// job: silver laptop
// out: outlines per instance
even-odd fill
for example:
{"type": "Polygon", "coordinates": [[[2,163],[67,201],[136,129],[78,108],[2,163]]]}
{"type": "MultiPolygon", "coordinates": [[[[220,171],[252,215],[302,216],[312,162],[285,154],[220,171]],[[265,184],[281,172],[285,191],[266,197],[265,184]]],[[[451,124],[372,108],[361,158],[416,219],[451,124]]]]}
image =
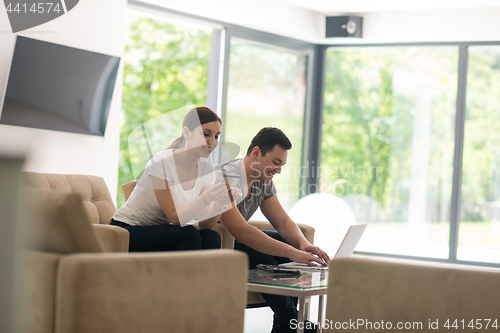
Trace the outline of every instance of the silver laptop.
{"type": "Polygon", "coordinates": [[[351,225],[348,230],[341,243],[337,251],[333,257],[334,258],[350,257],[353,253],[355,248],[364,232],[368,224],[358,224],[356,225],[351,225]]]}
{"type": "MultiPolygon", "coordinates": [[[[353,253],[355,248],[364,232],[368,224],[358,224],[356,225],[351,225],[348,230],[335,254],[331,259],[336,258],[350,257],[353,253]]],[[[317,266],[317,267],[295,262],[291,262],[279,265],[285,267],[312,270],[327,270],[329,267],[317,266]]]]}

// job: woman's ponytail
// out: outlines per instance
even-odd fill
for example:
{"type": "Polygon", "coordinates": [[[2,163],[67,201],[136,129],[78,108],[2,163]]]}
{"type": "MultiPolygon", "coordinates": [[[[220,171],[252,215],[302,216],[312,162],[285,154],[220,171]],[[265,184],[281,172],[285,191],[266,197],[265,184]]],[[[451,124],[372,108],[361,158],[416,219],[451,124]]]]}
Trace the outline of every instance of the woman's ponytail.
{"type": "MultiPolygon", "coordinates": [[[[222,124],[220,117],[208,107],[200,106],[201,107],[196,107],[187,112],[183,120],[182,124],[182,128],[187,127],[191,132],[197,127],[204,124],[211,122],[217,121],[222,124]]],[[[181,136],[174,140],[166,149],[180,149],[185,145],[186,139],[182,134],[181,136]]]]}
{"type": "Polygon", "coordinates": [[[182,135],[181,135],[172,142],[166,149],[178,149],[182,148],[185,142],[185,137],[182,135]]]}

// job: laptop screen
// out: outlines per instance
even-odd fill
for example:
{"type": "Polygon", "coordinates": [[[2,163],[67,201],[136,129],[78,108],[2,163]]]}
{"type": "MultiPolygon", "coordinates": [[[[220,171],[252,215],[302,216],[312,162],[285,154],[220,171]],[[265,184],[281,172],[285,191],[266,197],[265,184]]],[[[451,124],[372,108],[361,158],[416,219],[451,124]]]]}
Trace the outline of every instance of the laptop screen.
{"type": "Polygon", "coordinates": [[[359,224],[357,225],[351,225],[349,228],[336,253],[333,257],[334,258],[350,257],[354,251],[356,246],[364,232],[368,224],[359,224]]]}

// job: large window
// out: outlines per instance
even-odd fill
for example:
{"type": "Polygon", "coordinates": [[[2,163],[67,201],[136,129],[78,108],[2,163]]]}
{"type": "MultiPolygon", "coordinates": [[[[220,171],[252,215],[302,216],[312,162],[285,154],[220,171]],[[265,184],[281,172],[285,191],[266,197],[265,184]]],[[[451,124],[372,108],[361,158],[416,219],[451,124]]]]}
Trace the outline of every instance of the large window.
{"type": "Polygon", "coordinates": [[[462,260],[500,263],[500,92],[500,46],[470,46],[468,54],[467,88],[466,93],[466,108],[461,195],[459,232],[457,259],[462,260]]]}
{"type": "Polygon", "coordinates": [[[127,33],[124,60],[124,75],[120,148],[118,193],[117,202],[118,208],[124,201],[120,187],[124,183],[136,178],[151,156],[169,145],[181,132],[181,123],[185,112],[175,110],[191,105],[204,105],[206,101],[210,46],[212,29],[203,27],[194,27],[186,23],[176,23],[139,15],[131,11],[127,18],[127,33]]]}
{"type": "Polygon", "coordinates": [[[282,170],[282,174],[274,178],[281,203],[288,210],[299,198],[300,177],[298,173],[301,167],[306,86],[306,54],[274,48],[269,45],[258,44],[238,38],[232,38],[230,43],[229,64],[229,75],[227,97],[227,109],[224,121],[224,135],[225,141],[237,144],[240,148],[240,157],[244,156],[251,140],[261,128],[269,126],[277,127],[283,130],[291,140],[293,147],[288,156],[287,164],[282,170]]]}
{"type": "Polygon", "coordinates": [[[326,53],[324,104],[322,133],[320,191],[335,194],[345,201],[354,215],[356,223],[369,223],[368,227],[357,249],[361,251],[449,260],[459,261],[500,263],[500,116],[500,46],[496,45],[441,45],[329,48],[326,53]],[[466,91],[466,108],[464,124],[457,115],[462,114],[460,102],[463,96],[457,96],[457,91],[466,91]],[[458,245],[453,241],[458,232],[458,245]],[[463,141],[463,158],[460,150],[463,141]],[[459,65],[459,60],[469,66],[459,65]],[[462,61],[468,57],[468,64],[462,61]]]}
{"type": "Polygon", "coordinates": [[[320,191],[338,195],[351,207],[357,222],[370,224],[357,249],[364,251],[444,258],[448,257],[449,221],[452,184],[458,57],[458,47],[386,47],[379,48],[329,49],[327,55],[321,158],[320,191]]]}
{"type": "MultiPolygon", "coordinates": [[[[131,12],[128,18],[128,30],[124,60],[123,110],[120,156],[119,185],[138,177],[141,168],[151,155],[166,147],[179,133],[180,123],[185,112],[171,112],[191,105],[216,104],[224,122],[222,140],[240,147],[239,157],[244,156],[251,139],[264,126],[280,127],[291,139],[293,146],[281,175],[275,178],[280,200],[287,211],[309,190],[315,192],[319,165],[319,191],[334,194],[339,207],[328,207],[328,218],[316,229],[317,234],[331,235],[335,224],[350,221],[370,224],[356,250],[393,256],[411,256],[430,260],[475,263],[498,266],[500,260],[500,123],[500,43],[423,43],[415,44],[327,46],[316,45],[219,22],[207,20],[220,30],[148,17],[131,12]],[[319,99],[322,74],[324,78],[323,106],[319,99]],[[321,135],[320,160],[315,144],[321,135]],[[320,59],[326,47],[325,67],[320,59]]],[[[124,202],[119,190],[118,207],[124,202]]],[[[200,18],[191,17],[194,21],[206,22],[200,18]]]]}

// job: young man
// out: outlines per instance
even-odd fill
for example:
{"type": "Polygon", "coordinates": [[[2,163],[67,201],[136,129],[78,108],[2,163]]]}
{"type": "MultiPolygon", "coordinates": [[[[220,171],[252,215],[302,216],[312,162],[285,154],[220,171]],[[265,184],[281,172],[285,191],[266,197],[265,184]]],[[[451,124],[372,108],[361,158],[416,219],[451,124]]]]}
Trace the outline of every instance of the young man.
{"type": "MultiPolygon", "coordinates": [[[[233,186],[239,187],[244,195],[233,204],[233,208],[223,212],[219,220],[235,238],[235,249],[245,251],[249,256],[250,269],[254,268],[258,263],[269,264],[279,263],[290,261],[311,264],[317,263],[327,265],[329,258],[327,254],[318,247],[309,243],[295,223],[288,215],[279,202],[274,184],[272,180],[275,175],[280,173],[287,160],[287,150],[291,149],[292,145],[286,135],[279,128],[267,127],[260,130],[251,143],[244,158],[233,160],[217,168],[217,181],[221,181],[224,177],[232,182],[233,186]],[[277,231],[262,231],[246,223],[259,206],[262,212],[277,231]]],[[[296,299],[285,296],[262,294],[264,298],[274,312],[274,323],[272,333],[283,332],[290,332],[290,320],[297,318],[296,299]]]]}

